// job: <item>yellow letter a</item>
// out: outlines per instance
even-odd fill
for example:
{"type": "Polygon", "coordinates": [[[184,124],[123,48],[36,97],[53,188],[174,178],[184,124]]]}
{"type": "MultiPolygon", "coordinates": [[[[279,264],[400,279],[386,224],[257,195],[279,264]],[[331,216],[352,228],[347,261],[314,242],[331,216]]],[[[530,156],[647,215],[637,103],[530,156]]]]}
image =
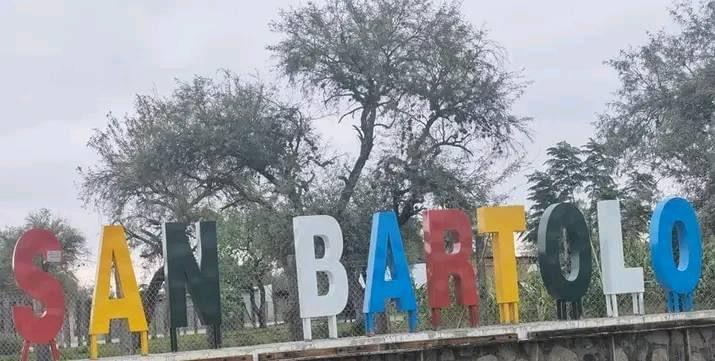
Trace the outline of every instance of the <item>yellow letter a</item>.
{"type": "Polygon", "coordinates": [[[103,235],[100,243],[94,294],[92,304],[89,333],[90,337],[90,358],[94,359],[98,358],[97,335],[109,333],[109,324],[112,319],[127,319],[130,332],[141,332],[141,354],[148,355],[148,339],[147,334],[148,328],[143,306],[139,293],[123,226],[104,226],[103,235]],[[115,272],[116,298],[110,298],[110,280],[113,264],[115,272]]]}

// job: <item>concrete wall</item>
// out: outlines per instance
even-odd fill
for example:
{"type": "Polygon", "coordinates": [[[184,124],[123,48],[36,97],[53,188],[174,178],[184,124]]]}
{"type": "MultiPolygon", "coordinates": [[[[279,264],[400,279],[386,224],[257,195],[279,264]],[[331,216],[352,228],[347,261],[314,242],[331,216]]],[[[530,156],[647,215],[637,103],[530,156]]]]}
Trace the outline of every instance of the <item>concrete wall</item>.
{"type": "Polygon", "coordinates": [[[673,360],[680,361],[689,360],[694,361],[715,360],[715,340],[713,336],[714,327],[706,328],[680,329],[665,331],[642,332],[611,336],[579,337],[531,342],[510,343],[482,346],[457,346],[431,350],[393,355],[388,354],[363,357],[342,358],[344,360],[395,361],[402,360],[459,361],[527,361],[543,360],[556,361],[668,361],[673,360]]]}
{"type": "Polygon", "coordinates": [[[353,361],[575,361],[690,361],[715,360],[715,311],[698,311],[688,313],[651,315],[553,322],[543,322],[398,334],[294,342],[167,354],[151,355],[147,357],[122,357],[115,360],[156,361],[262,361],[323,359],[353,361]]]}

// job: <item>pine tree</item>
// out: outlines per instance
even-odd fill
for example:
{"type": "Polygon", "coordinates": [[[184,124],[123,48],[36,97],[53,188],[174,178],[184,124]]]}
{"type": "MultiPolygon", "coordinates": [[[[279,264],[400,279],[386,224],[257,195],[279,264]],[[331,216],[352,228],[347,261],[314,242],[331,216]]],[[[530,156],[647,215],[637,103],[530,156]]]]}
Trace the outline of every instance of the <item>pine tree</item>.
{"type": "Polygon", "coordinates": [[[576,202],[576,193],[582,188],[585,181],[583,162],[580,157],[581,153],[580,149],[562,141],[546,150],[549,157],[544,164],[547,166],[546,171],[536,171],[527,176],[530,185],[528,199],[534,202],[530,208],[529,215],[529,240],[536,241],[538,223],[545,209],[551,204],[563,202],[576,202]]]}
{"type": "Polygon", "coordinates": [[[559,201],[554,187],[552,178],[546,172],[536,171],[529,175],[528,176],[528,182],[530,183],[528,199],[533,202],[532,206],[530,208],[528,220],[529,230],[529,235],[528,239],[535,242],[536,240],[536,228],[538,227],[538,223],[545,209],[550,205],[559,201]]]}
{"type": "Polygon", "coordinates": [[[638,239],[647,232],[653,207],[657,196],[657,184],[652,174],[645,173],[641,173],[637,171],[632,171],[627,174],[627,179],[625,184],[620,191],[622,195],[622,218],[624,241],[632,241],[638,239]]]}
{"type": "Polygon", "coordinates": [[[554,146],[547,149],[547,153],[550,158],[544,163],[548,166],[547,171],[553,182],[553,186],[559,202],[575,202],[577,192],[583,185],[586,179],[584,175],[584,168],[582,159],[580,158],[581,150],[562,140],[554,146]]]}
{"type": "Polygon", "coordinates": [[[597,217],[597,202],[603,200],[619,199],[619,191],[614,177],[618,163],[616,159],[608,154],[604,144],[593,139],[589,139],[588,143],[582,147],[582,153],[585,154],[585,160],[583,164],[583,173],[585,180],[585,190],[588,200],[589,211],[587,216],[592,229],[594,228],[597,217]]]}

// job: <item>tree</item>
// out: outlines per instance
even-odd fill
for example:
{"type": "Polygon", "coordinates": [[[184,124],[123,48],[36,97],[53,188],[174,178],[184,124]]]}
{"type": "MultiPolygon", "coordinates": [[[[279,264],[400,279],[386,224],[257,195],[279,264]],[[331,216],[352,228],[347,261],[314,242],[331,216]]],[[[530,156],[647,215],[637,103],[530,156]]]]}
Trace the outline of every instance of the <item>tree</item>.
{"type": "MultiPolygon", "coordinates": [[[[273,89],[257,80],[249,83],[226,71],[219,80],[196,76],[191,83],[180,83],[170,98],[138,94],[133,113],[120,118],[110,114],[107,128],[96,132],[88,144],[100,157],[99,165],[88,169],[79,169],[83,178],[82,195],[88,205],[94,204],[107,212],[115,221],[125,226],[132,246],[141,250],[141,257],[150,265],[162,260],[161,225],[164,221],[193,222],[205,219],[216,219],[220,211],[241,204],[258,204],[268,209],[279,209],[288,203],[291,209],[301,209],[302,193],[307,190],[314,177],[312,164],[319,162],[319,150],[310,123],[296,107],[277,101],[273,89]]],[[[157,267],[143,296],[147,318],[151,322],[155,305],[164,280],[163,266],[157,267]]],[[[290,252],[282,248],[275,248],[277,258],[290,252]]]]}
{"type": "Polygon", "coordinates": [[[604,144],[593,139],[590,139],[582,148],[582,152],[585,156],[583,167],[585,184],[585,191],[589,201],[589,216],[591,220],[591,228],[596,228],[597,202],[603,200],[617,199],[619,195],[618,188],[615,178],[618,161],[608,153],[604,144]]]}
{"type": "Polygon", "coordinates": [[[360,142],[358,156],[347,168],[334,213],[340,220],[350,201],[367,162],[370,158],[377,138],[395,136],[388,130],[395,130],[400,137],[395,143],[408,163],[420,162],[448,147],[466,149],[475,138],[490,140],[495,148],[504,148],[510,143],[515,132],[523,129],[525,119],[510,115],[511,104],[521,91],[521,85],[514,82],[514,75],[502,69],[499,53],[487,40],[484,33],[476,30],[461,17],[457,2],[435,8],[429,0],[381,0],[359,1],[338,0],[325,2],[322,6],[314,3],[281,14],[281,19],[271,26],[285,37],[276,45],[269,47],[279,59],[279,69],[295,82],[300,83],[305,91],[322,93],[325,105],[345,105],[349,110],[340,119],[356,117],[360,120],[353,126],[360,142]]]}
{"type": "MultiPolygon", "coordinates": [[[[516,151],[514,138],[525,131],[526,119],[511,115],[511,104],[523,91],[516,75],[504,70],[501,50],[462,18],[456,2],[437,7],[427,0],[341,0],[284,11],[272,28],[285,36],[271,49],[277,57],[279,70],[308,94],[322,94],[325,105],[346,109],[339,118],[353,121],[360,145],[354,159],[344,156],[326,157],[327,150],[313,131],[314,122],[296,106],[278,100],[274,90],[257,81],[246,83],[228,72],[220,82],[198,76],[192,83],[181,83],[171,97],[139,96],[133,113],[122,119],[111,116],[108,128],[95,134],[89,145],[100,154],[100,166],[83,171],[85,199],[106,208],[115,219],[128,227],[134,246],[142,248],[145,259],[159,259],[158,230],[162,220],[194,221],[227,212],[251,210],[271,215],[275,232],[271,237],[253,237],[270,246],[271,265],[295,283],[290,219],[301,214],[333,214],[343,227],[346,243],[344,256],[353,285],[365,269],[370,214],[378,210],[395,210],[403,227],[413,229],[416,215],[430,204],[463,206],[475,200],[497,200],[492,187],[515,170],[517,162],[496,173],[493,167],[516,151]],[[384,183],[379,177],[390,178],[391,184],[384,183]],[[462,189],[470,192],[455,196],[462,189]]],[[[301,336],[297,309],[289,310],[292,338],[301,336]]],[[[160,287],[162,274],[157,270],[145,298],[160,287]]],[[[351,302],[358,310],[363,296],[355,291],[351,302]]],[[[296,289],[287,293],[297,298],[296,289]]]]}
{"type": "Polygon", "coordinates": [[[529,240],[536,241],[538,223],[544,211],[549,205],[562,202],[576,202],[578,191],[583,188],[586,178],[583,161],[580,157],[582,153],[580,149],[571,145],[565,141],[561,141],[554,146],[547,149],[548,159],[543,163],[547,167],[545,171],[537,170],[526,177],[530,184],[528,199],[533,202],[529,212],[529,240]]]}
{"type": "Polygon", "coordinates": [[[632,171],[627,174],[625,183],[619,192],[622,198],[621,204],[622,208],[622,224],[624,240],[632,242],[641,241],[647,233],[653,208],[657,200],[657,184],[652,174],[632,171]]]}
{"type": "MultiPolygon", "coordinates": [[[[634,169],[623,171],[618,167],[618,160],[603,141],[591,139],[580,149],[563,142],[548,149],[549,158],[545,163],[546,169],[536,171],[529,175],[530,190],[529,199],[534,202],[530,210],[529,226],[531,231],[530,240],[535,241],[538,224],[545,208],[552,204],[562,202],[574,202],[584,210],[584,214],[591,226],[591,245],[594,258],[592,283],[583,299],[591,316],[605,316],[605,307],[602,301],[601,276],[598,247],[597,201],[611,199],[619,199],[621,204],[622,222],[624,241],[624,251],[626,266],[635,267],[643,266],[647,277],[653,277],[651,265],[642,263],[649,251],[645,241],[657,192],[656,183],[652,174],[640,172],[634,169]],[[558,189],[559,185],[567,190],[558,189]]],[[[546,293],[542,281],[532,276],[524,280],[522,285],[526,293],[524,308],[534,312],[537,320],[543,319],[544,309],[548,310],[553,301],[546,293]]],[[[561,251],[561,266],[570,267],[570,262],[563,247],[561,251]]],[[[647,297],[652,296],[660,291],[650,283],[646,288],[647,297]]]]}
{"type": "Polygon", "coordinates": [[[649,34],[648,42],[642,46],[622,50],[618,57],[608,62],[616,71],[621,81],[621,87],[608,112],[602,115],[597,125],[613,154],[618,154],[625,169],[647,169],[674,182],[696,204],[706,234],[712,234],[715,229],[715,165],[715,133],[712,126],[715,113],[715,14],[715,1],[682,1],[671,10],[671,15],[680,28],[678,32],[670,33],[663,30],[649,34]]]}
{"type": "MultiPolygon", "coordinates": [[[[49,230],[56,236],[62,246],[62,258],[61,263],[48,265],[49,269],[62,285],[67,303],[66,307],[69,311],[74,305],[70,304],[71,300],[78,300],[83,301],[86,297],[85,292],[81,288],[74,272],[84,262],[87,255],[86,240],[81,231],[74,227],[65,219],[55,215],[49,209],[41,209],[29,213],[25,219],[25,225],[8,227],[0,231],[0,298],[5,297],[19,296],[21,292],[17,287],[13,278],[12,263],[14,248],[17,241],[26,230],[36,228],[49,230]]],[[[40,345],[36,347],[38,360],[51,360],[50,346],[40,345]]],[[[69,319],[64,324],[64,332],[68,336],[70,326],[69,319]]]]}
{"type": "Polygon", "coordinates": [[[62,263],[53,266],[53,272],[63,285],[67,293],[71,294],[79,289],[78,281],[74,272],[86,259],[88,252],[84,235],[76,228],[69,224],[67,220],[57,216],[47,209],[41,209],[29,213],[25,220],[25,225],[8,227],[0,231],[0,291],[11,293],[19,292],[12,277],[12,258],[15,245],[17,241],[24,232],[33,228],[45,229],[51,231],[58,239],[62,247],[62,263]]]}
{"type": "Polygon", "coordinates": [[[537,230],[538,224],[544,212],[549,205],[558,203],[558,197],[551,176],[546,172],[537,170],[527,176],[527,180],[530,185],[527,199],[533,202],[529,210],[528,221],[529,234],[528,239],[533,242],[536,242],[537,236],[537,230]]]}
{"type": "Polygon", "coordinates": [[[237,301],[242,305],[241,293],[248,293],[251,306],[250,315],[257,315],[257,322],[260,327],[266,327],[266,291],[265,286],[273,268],[274,258],[272,254],[274,239],[281,237],[284,230],[276,228],[282,224],[276,224],[272,214],[267,210],[253,206],[238,210],[227,210],[219,224],[219,255],[222,268],[222,297],[232,297],[239,296],[237,301]],[[260,300],[258,305],[255,301],[255,293],[257,289],[260,300]]]}
{"type": "Polygon", "coordinates": [[[565,141],[561,141],[554,146],[547,149],[547,154],[550,158],[544,163],[548,166],[548,173],[553,181],[553,185],[559,202],[575,202],[577,197],[577,193],[583,186],[587,176],[584,175],[583,160],[579,157],[583,154],[580,149],[571,145],[565,141]]]}
{"type": "MultiPolygon", "coordinates": [[[[436,6],[428,0],[332,0],[319,3],[309,3],[301,7],[282,12],[280,19],[272,24],[272,29],[284,38],[269,48],[278,58],[278,68],[307,94],[320,95],[325,106],[347,109],[338,116],[340,121],[351,120],[359,142],[358,156],[344,164],[344,171],[338,173],[342,183],[337,185],[339,195],[328,211],[342,223],[349,221],[346,215],[363,178],[370,172],[368,161],[373,160],[377,166],[374,173],[390,177],[391,185],[385,201],[398,214],[401,225],[405,224],[429,203],[437,177],[454,174],[456,160],[471,162],[476,148],[503,152],[510,149],[516,135],[525,132],[526,119],[511,114],[511,106],[523,88],[516,75],[504,70],[501,51],[488,40],[484,31],[477,30],[462,17],[457,1],[436,6]],[[382,140],[387,146],[383,152],[376,154],[376,146],[382,140]]],[[[353,285],[363,270],[365,239],[346,237],[346,259],[358,268],[349,271],[353,285]]],[[[445,184],[467,184],[472,167],[445,184]]],[[[354,302],[360,304],[363,295],[354,293],[354,302]]]]}

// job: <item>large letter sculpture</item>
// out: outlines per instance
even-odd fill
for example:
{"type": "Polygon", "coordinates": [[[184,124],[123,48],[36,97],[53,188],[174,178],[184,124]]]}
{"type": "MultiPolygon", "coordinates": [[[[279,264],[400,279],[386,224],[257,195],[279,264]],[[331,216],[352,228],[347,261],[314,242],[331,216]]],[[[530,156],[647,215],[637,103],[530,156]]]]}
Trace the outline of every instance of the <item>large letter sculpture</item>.
{"type": "Polygon", "coordinates": [[[312,340],[311,319],[318,317],[328,317],[329,334],[330,338],[338,338],[337,325],[337,315],[343,310],[347,303],[348,295],[348,283],[346,270],[340,262],[343,249],[343,241],[342,232],[338,223],[333,217],[324,215],[295,217],[293,221],[300,313],[303,323],[304,340],[312,340]],[[319,295],[317,273],[322,272],[328,275],[328,292],[324,295],[319,295]],[[315,249],[315,238],[322,239],[325,251],[322,258],[316,258],[315,249]]]}
{"type": "Polygon", "coordinates": [[[496,300],[499,307],[500,321],[504,323],[515,323],[519,321],[519,297],[517,271],[515,247],[514,232],[522,232],[526,230],[526,220],[524,206],[506,206],[504,207],[485,207],[477,209],[477,224],[479,233],[490,233],[494,234],[492,241],[493,256],[494,260],[496,292],[496,300]]]}
{"type": "Polygon", "coordinates": [[[415,296],[409,268],[406,257],[396,216],[394,212],[380,212],[373,215],[372,228],[368,260],[366,285],[363,310],[366,318],[365,326],[367,335],[374,334],[374,314],[385,312],[385,304],[386,300],[396,299],[397,310],[408,313],[408,327],[411,332],[416,331],[417,321],[417,309],[415,296]],[[389,267],[391,279],[385,280],[386,271],[389,267]]]}
{"type": "Polygon", "coordinates": [[[211,347],[220,348],[221,340],[220,326],[221,322],[221,309],[218,264],[216,222],[197,222],[196,227],[196,232],[198,236],[198,263],[195,258],[186,231],[189,224],[181,223],[164,223],[163,253],[165,258],[164,268],[170,313],[170,345],[173,352],[178,351],[176,328],[188,326],[186,314],[186,293],[188,288],[194,307],[198,312],[201,323],[212,327],[211,347]]]}
{"type": "Polygon", "coordinates": [[[582,312],[581,298],[586,292],[590,284],[592,269],[592,257],[589,232],[584,216],[574,205],[567,203],[559,203],[548,207],[541,218],[538,229],[538,255],[540,270],[544,284],[551,296],[556,299],[558,319],[568,319],[567,303],[571,303],[571,319],[580,319],[582,312]],[[565,276],[560,264],[560,248],[565,230],[569,250],[570,272],[565,276]]]}
{"type": "Polygon", "coordinates": [[[472,252],[472,230],[469,218],[463,211],[449,209],[445,210],[429,210],[424,213],[424,232],[426,261],[428,302],[431,309],[431,319],[433,327],[437,328],[441,322],[441,309],[450,306],[449,285],[450,275],[456,279],[456,300],[460,304],[468,307],[470,315],[470,325],[475,328],[478,324],[479,304],[476,283],[476,272],[471,260],[472,252]],[[452,252],[447,252],[444,241],[449,231],[455,234],[457,239],[452,252]]]}
{"type": "Polygon", "coordinates": [[[102,334],[108,334],[110,321],[114,319],[127,319],[130,332],[139,332],[141,336],[141,355],[148,355],[148,328],[144,310],[138,289],[123,226],[104,226],[103,235],[100,243],[94,294],[92,302],[89,331],[90,339],[90,358],[94,359],[98,358],[97,335],[102,334]],[[110,280],[113,265],[116,288],[115,298],[110,298],[110,280]]]}
{"type": "Polygon", "coordinates": [[[620,206],[617,199],[597,202],[598,224],[598,229],[600,244],[600,251],[602,266],[602,284],[606,302],[608,317],[619,317],[617,294],[632,294],[633,314],[644,314],[644,277],[642,268],[625,268],[624,258],[620,206]]]}
{"type": "Polygon", "coordinates": [[[689,202],[683,198],[669,197],[658,203],[651,219],[650,234],[651,257],[654,271],[657,280],[666,292],[667,308],[668,312],[692,311],[693,307],[693,292],[696,288],[701,277],[702,259],[702,250],[700,226],[696,214],[689,202]],[[676,265],[674,260],[673,241],[678,241],[679,259],[676,265]],[[673,239],[674,231],[677,237],[673,239]]]}
{"type": "Polygon", "coordinates": [[[15,246],[12,262],[14,277],[19,288],[31,297],[44,305],[45,311],[38,315],[28,306],[13,306],[13,318],[16,330],[24,338],[21,355],[21,361],[28,360],[30,344],[50,344],[53,360],[60,360],[60,355],[54,339],[61,328],[64,318],[65,301],[62,287],[59,281],[43,269],[38,267],[33,263],[33,259],[38,256],[47,262],[59,262],[61,257],[61,245],[57,238],[48,230],[31,229],[23,234],[18,240],[15,246]]]}

